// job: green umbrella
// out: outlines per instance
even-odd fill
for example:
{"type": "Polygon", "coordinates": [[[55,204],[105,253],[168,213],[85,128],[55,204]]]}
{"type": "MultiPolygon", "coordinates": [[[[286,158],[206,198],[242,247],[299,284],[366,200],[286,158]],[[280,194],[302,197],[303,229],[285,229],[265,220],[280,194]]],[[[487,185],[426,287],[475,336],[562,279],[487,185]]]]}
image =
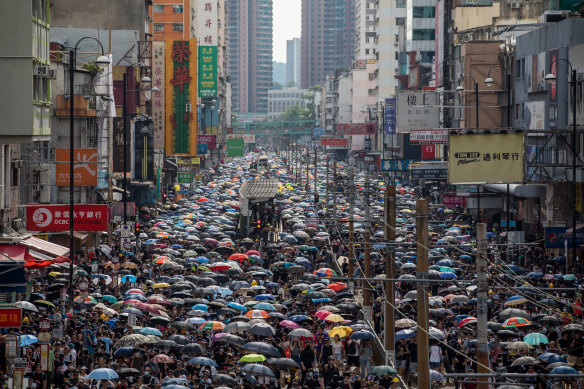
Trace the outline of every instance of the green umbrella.
{"type": "Polygon", "coordinates": [[[531,345],[536,346],[542,344],[549,344],[549,342],[548,338],[544,335],[540,333],[537,333],[533,332],[535,333],[530,333],[525,336],[523,340],[525,342],[531,345]]]}
{"type": "Polygon", "coordinates": [[[85,270],[81,269],[77,269],[76,274],[76,275],[83,276],[87,276],[89,275],[85,270]]]}
{"type": "Polygon", "coordinates": [[[398,374],[397,370],[390,366],[386,365],[381,365],[375,367],[368,371],[370,375],[381,376],[394,375],[398,374]]]}
{"type": "Polygon", "coordinates": [[[106,301],[112,304],[116,303],[118,301],[117,298],[111,295],[104,295],[101,300],[104,301],[106,301]]]}
{"type": "Polygon", "coordinates": [[[566,281],[572,281],[576,280],[576,276],[572,274],[566,274],[568,275],[564,275],[563,278],[566,281]]]}
{"type": "Polygon", "coordinates": [[[256,362],[262,362],[266,360],[267,359],[264,355],[260,354],[247,354],[240,359],[240,362],[247,362],[251,363],[256,362]]]}

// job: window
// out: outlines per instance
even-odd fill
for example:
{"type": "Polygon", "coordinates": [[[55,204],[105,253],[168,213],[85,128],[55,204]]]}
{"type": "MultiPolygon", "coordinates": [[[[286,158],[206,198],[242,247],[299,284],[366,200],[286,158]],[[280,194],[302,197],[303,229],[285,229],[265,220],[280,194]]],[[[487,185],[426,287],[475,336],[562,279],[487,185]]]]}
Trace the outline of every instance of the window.
{"type": "Polygon", "coordinates": [[[433,29],[414,29],[413,32],[413,36],[412,40],[434,40],[435,38],[435,30],[433,29]]]}
{"type": "Polygon", "coordinates": [[[164,5],[153,5],[153,12],[159,13],[163,13],[164,11],[164,5]]]}
{"type": "Polygon", "coordinates": [[[435,56],[435,52],[433,51],[422,51],[420,52],[421,58],[421,62],[428,63],[434,62],[433,61],[435,56]]]}
{"type": "Polygon", "coordinates": [[[181,23],[173,23],[173,31],[183,31],[183,24],[181,23]]]}
{"type": "Polygon", "coordinates": [[[183,13],[183,5],[174,5],[173,8],[173,12],[176,13],[183,13]]]}
{"type": "Polygon", "coordinates": [[[413,8],[413,17],[416,18],[434,18],[435,16],[435,8],[430,6],[428,7],[416,6],[414,7],[413,8]]]}
{"type": "Polygon", "coordinates": [[[153,28],[154,31],[164,31],[164,24],[162,23],[154,23],[153,28]]]}

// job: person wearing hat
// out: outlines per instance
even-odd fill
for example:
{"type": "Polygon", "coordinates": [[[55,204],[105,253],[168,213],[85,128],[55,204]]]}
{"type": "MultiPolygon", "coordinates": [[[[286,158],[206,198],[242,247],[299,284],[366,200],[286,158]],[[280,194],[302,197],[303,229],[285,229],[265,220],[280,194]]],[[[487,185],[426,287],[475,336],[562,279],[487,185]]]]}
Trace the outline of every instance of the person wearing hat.
{"type": "Polygon", "coordinates": [[[322,373],[323,375],[325,385],[330,385],[333,380],[335,376],[339,375],[339,371],[335,364],[334,365],[335,359],[333,356],[329,356],[328,359],[328,364],[324,365],[322,373]]]}

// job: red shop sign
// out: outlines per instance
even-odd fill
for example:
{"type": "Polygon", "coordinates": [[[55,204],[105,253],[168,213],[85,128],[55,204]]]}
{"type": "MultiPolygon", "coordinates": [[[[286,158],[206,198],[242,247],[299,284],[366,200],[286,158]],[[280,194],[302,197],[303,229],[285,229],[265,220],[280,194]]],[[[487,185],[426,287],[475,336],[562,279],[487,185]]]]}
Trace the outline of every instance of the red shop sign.
{"type": "Polygon", "coordinates": [[[466,197],[453,194],[444,194],[442,203],[446,206],[455,206],[466,207],[466,197]]]}
{"type": "Polygon", "coordinates": [[[0,308],[0,328],[12,328],[21,327],[22,321],[22,314],[20,308],[0,308]]]}
{"type": "MultiPolygon", "coordinates": [[[[69,231],[69,216],[70,205],[29,205],[27,208],[27,230],[32,231],[69,231]]],[[[101,204],[74,205],[74,231],[107,231],[108,209],[107,205],[101,204]]]]}
{"type": "Polygon", "coordinates": [[[216,137],[216,135],[197,135],[197,143],[200,144],[207,144],[207,149],[209,150],[213,150],[217,148],[216,137]]]}

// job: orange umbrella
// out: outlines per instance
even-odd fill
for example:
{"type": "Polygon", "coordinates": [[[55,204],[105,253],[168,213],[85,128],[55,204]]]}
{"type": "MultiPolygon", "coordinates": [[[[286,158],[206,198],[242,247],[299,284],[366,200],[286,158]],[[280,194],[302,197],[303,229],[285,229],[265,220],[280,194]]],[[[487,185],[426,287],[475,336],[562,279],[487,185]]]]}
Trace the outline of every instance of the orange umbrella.
{"type": "Polygon", "coordinates": [[[248,255],[241,253],[237,253],[230,255],[228,258],[228,260],[234,260],[232,261],[238,260],[236,261],[242,260],[249,259],[248,255]]]}
{"type": "Polygon", "coordinates": [[[205,330],[222,331],[225,327],[226,326],[222,323],[217,321],[208,321],[206,322],[201,324],[199,327],[200,330],[205,330]]]}
{"type": "Polygon", "coordinates": [[[347,288],[347,284],[340,282],[336,283],[332,283],[328,285],[328,289],[329,288],[336,292],[342,289],[347,288]]]}
{"type": "Polygon", "coordinates": [[[269,314],[264,310],[259,310],[255,309],[257,310],[251,310],[246,313],[245,316],[251,319],[264,319],[269,317],[269,314]]]}

